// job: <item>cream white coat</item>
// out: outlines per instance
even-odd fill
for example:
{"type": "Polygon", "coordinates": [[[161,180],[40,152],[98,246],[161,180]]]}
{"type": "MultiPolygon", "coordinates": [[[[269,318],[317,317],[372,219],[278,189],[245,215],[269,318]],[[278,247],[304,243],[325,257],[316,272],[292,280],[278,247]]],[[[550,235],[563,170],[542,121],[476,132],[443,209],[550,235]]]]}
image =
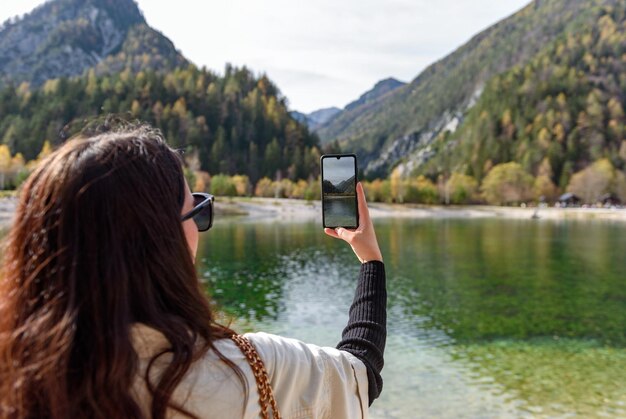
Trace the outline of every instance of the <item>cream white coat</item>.
{"type": "MultiPolygon", "coordinates": [[[[340,419],[344,418],[355,419],[368,417],[368,384],[366,367],[359,359],[347,352],[328,347],[321,347],[266,333],[250,333],[245,335],[254,345],[265,365],[281,415],[284,419],[325,418],[340,419]]],[[[245,407],[243,388],[235,373],[211,351],[194,364],[174,393],[174,400],[182,404],[184,408],[201,418],[240,418],[249,419],[261,417],[254,375],[243,353],[230,339],[215,341],[216,348],[242,370],[248,382],[249,396],[245,407]]],[[[145,413],[149,416],[150,397],[144,378],[148,362],[155,354],[168,347],[167,339],[158,331],[138,323],[133,330],[134,346],[140,358],[140,372],[134,387],[136,397],[145,413]]],[[[153,383],[169,361],[169,357],[163,354],[150,370],[153,383]]],[[[184,417],[173,410],[169,416],[173,418],[184,417]]]]}

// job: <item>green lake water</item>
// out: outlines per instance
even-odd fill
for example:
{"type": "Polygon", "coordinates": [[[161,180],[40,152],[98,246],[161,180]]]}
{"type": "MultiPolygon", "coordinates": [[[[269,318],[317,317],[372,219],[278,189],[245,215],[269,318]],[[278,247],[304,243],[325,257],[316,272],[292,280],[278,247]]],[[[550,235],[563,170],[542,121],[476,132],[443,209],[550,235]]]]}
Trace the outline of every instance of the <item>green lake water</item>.
{"type": "MultiPolygon", "coordinates": [[[[571,221],[480,219],[395,220],[376,220],[376,227],[387,269],[389,302],[388,333],[383,393],[370,410],[373,418],[626,417],[626,224],[596,221],[571,221]]],[[[224,311],[235,317],[239,329],[267,331],[321,345],[334,346],[339,341],[358,276],[359,262],[346,244],[323,235],[320,223],[288,223],[230,218],[217,220],[213,229],[201,236],[197,267],[209,293],[224,311]]]]}

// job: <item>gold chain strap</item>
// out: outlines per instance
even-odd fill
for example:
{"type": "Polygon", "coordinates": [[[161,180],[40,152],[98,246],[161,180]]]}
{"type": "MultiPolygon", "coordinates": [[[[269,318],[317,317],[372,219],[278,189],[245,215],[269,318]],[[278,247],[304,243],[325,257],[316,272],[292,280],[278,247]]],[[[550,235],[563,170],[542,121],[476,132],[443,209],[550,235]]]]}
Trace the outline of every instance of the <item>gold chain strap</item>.
{"type": "Polygon", "coordinates": [[[273,419],[281,419],[273,393],[268,379],[268,375],[263,362],[256,350],[249,340],[243,336],[234,334],[231,338],[246,357],[255,377],[259,394],[259,403],[261,407],[261,415],[263,419],[270,419],[268,410],[270,406],[273,411],[273,419]]]}

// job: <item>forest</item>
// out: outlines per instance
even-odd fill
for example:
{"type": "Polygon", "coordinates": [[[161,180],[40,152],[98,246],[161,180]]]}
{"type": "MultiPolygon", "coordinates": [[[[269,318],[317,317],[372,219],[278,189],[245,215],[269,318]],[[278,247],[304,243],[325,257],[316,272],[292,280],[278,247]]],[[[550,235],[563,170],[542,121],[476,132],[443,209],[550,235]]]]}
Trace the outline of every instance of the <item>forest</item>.
{"type": "MultiPolygon", "coordinates": [[[[492,78],[458,130],[441,134],[433,144],[435,157],[415,173],[436,180],[440,175],[447,179],[455,172],[469,177],[482,186],[494,169],[505,164],[505,170],[496,171],[490,178],[500,177],[516,163],[515,171],[521,171],[517,178],[522,179],[528,192],[535,188],[535,193],[519,193],[527,198],[542,196],[553,198],[558,192],[573,191],[583,196],[580,185],[582,175],[589,177],[588,182],[602,186],[595,194],[613,193],[626,202],[625,176],[626,162],[626,118],[624,110],[626,103],[626,12],[624,8],[604,9],[598,18],[597,24],[575,33],[567,33],[524,66],[519,66],[492,78]]],[[[592,203],[598,198],[591,195],[584,199],[592,203]]]]}
{"type": "Polygon", "coordinates": [[[89,70],[84,76],[70,79],[64,78],[48,80],[39,88],[32,88],[25,82],[17,86],[9,85],[0,90],[0,138],[12,155],[20,155],[26,162],[37,158],[47,140],[53,148],[81,130],[84,125],[95,117],[110,114],[119,114],[126,118],[148,122],[162,131],[171,145],[185,151],[191,169],[212,174],[245,175],[254,183],[262,177],[277,179],[285,178],[293,180],[315,178],[319,171],[320,146],[318,138],[290,116],[285,99],[266,75],[257,76],[245,67],[239,68],[227,65],[222,75],[190,65],[165,74],[149,71],[132,72],[127,70],[116,74],[97,76],[95,70],[89,70]]]}

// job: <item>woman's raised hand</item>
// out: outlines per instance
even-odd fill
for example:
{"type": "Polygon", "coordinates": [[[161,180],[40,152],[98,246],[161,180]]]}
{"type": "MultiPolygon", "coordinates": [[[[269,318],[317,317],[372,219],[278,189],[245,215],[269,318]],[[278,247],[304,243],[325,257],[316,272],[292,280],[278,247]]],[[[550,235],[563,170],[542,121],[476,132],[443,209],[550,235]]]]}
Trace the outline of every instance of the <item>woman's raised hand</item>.
{"type": "Polygon", "coordinates": [[[342,239],[348,243],[358,258],[362,263],[373,261],[382,261],[382,255],[378,245],[373,225],[369,213],[362,184],[359,182],[356,187],[358,204],[359,220],[359,227],[354,230],[350,230],[340,227],[335,229],[325,228],[323,232],[332,237],[342,239]]]}

